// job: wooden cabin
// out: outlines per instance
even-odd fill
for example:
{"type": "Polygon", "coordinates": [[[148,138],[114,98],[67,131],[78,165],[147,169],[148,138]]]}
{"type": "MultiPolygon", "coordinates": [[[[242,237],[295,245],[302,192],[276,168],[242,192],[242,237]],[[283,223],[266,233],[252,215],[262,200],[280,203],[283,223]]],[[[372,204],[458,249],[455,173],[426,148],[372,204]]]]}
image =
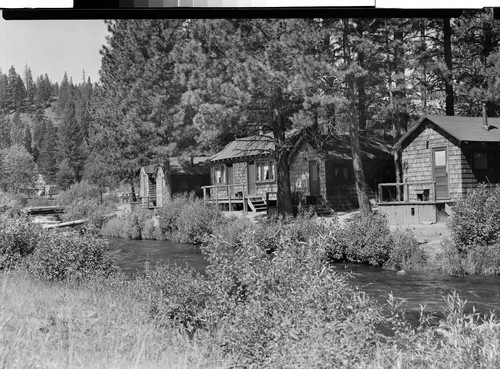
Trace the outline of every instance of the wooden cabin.
{"type": "MultiPolygon", "coordinates": [[[[296,141],[289,157],[291,189],[295,207],[302,205],[314,207],[318,213],[331,212],[331,209],[344,210],[358,206],[353,174],[350,142],[348,136],[332,138],[319,137],[313,140],[300,136],[296,141]]],[[[228,205],[230,209],[236,210],[249,208],[253,211],[264,211],[267,207],[276,205],[277,186],[276,179],[276,162],[274,156],[274,144],[271,135],[259,135],[235,140],[227,145],[223,150],[211,157],[210,161],[211,175],[211,186],[204,186],[204,196],[207,200],[228,205]]],[[[394,173],[390,147],[378,139],[372,137],[364,140],[361,146],[366,179],[369,191],[373,198],[379,182],[394,180],[394,173]]]]}
{"type": "Polygon", "coordinates": [[[392,148],[400,155],[402,164],[402,183],[397,184],[401,189],[401,198],[387,198],[387,192],[382,189],[379,209],[389,215],[390,222],[397,224],[407,224],[427,222],[435,222],[437,218],[437,211],[450,205],[455,200],[464,196],[468,190],[481,182],[500,183],[500,118],[445,116],[423,116],[392,148]]]}
{"type": "MultiPolygon", "coordinates": [[[[202,196],[202,186],[207,185],[210,181],[210,170],[208,166],[208,157],[196,157],[186,160],[175,157],[170,159],[168,164],[170,169],[171,183],[171,194],[195,192],[197,196],[202,196]]],[[[143,208],[151,208],[162,207],[166,203],[165,166],[154,164],[141,167],[139,174],[140,179],[139,202],[143,208]]]]}
{"type": "MultiPolygon", "coordinates": [[[[352,159],[350,139],[347,134],[334,137],[316,137],[312,139],[300,138],[296,144],[290,155],[290,166],[291,188],[296,204],[314,205],[322,204],[335,210],[340,211],[359,207],[354,177],[352,159]]],[[[378,183],[395,179],[393,161],[389,144],[374,136],[360,137],[360,146],[368,198],[375,200],[378,183]]]]}

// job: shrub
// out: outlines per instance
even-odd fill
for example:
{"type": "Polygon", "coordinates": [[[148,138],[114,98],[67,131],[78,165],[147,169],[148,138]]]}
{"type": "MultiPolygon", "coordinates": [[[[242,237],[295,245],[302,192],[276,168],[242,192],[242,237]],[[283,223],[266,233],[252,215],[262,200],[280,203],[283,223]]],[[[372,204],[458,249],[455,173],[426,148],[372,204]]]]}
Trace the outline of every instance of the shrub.
{"type": "Polygon", "coordinates": [[[345,256],[348,261],[359,263],[367,263],[376,266],[380,266],[389,260],[392,249],[394,245],[394,240],[391,233],[387,219],[382,214],[371,214],[367,216],[354,218],[345,228],[340,234],[341,238],[340,242],[344,243],[345,247],[345,256]]]}
{"type": "Polygon", "coordinates": [[[165,235],[165,238],[173,241],[197,244],[202,243],[206,235],[212,234],[220,220],[222,215],[220,211],[216,206],[204,204],[203,200],[195,197],[194,193],[188,194],[177,195],[162,208],[158,211],[160,228],[165,235]]]}
{"type": "Polygon", "coordinates": [[[408,229],[404,230],[398,229],[392,233],[392,235],[394,242],[394,246],[391,251],[389,260],[387,261],[387,265],[395,269],[414,270],[420,270],[424,269],[427,263],[427,255],[421,248],[413,233],[408,229]]]}
{"type": "Polygon", "coordinates": [[[491,188],[484,184],[482,184],[467,193],[463,199],[457,201],[453,207],[453,213],[449,220],[448,225],[451,231],[452,239],[459,252],[466,255],[470,247],[475,246],[485,246],[500,242],[500,186],[496,186],[491,188]]]}
{"type": "Polygon", "coordinates": [[[466,254],[460,252],[453,241],[447,238],[443,243],[442,265],[441,267],[444,272],[453,276],[476,275],[495,275],[500,274],[500,243],[483,246],[470,246],[466,254]]]}
{"type": "Polygon", "coordinates": [[[370,356],[378,336],[374,329],[375,323],[383,319],[375,306],[364,294],[357,292],[349,286],[345,276],[338,275],[323,263],[326,245],[317,239],[312,239],[307,242],[299,241],[291,228],[283,229],[274,244],[276,249],[269,255],[266,244],[260,245],[254,237],[254,229],[242,238],[239,245],[230,244],[215,236],[202,249],[210,263],[207,272],[212,294],[207,304],[208,321],[217,322],[217,342],[230,356],[235,358],[234,367],[337,367],[366,360],[370,356]]]}
{"type": "Polygon", "coordinates": [[[63,206],[69,205],[78,200],[94,200],[99,201],[100,197],[100,193],[98,187],[89,183],[88,181],[84,180],[73,184],[65,191],[60,192],[58,198],[58,203],[63,206]]]}
{"type": "Polygon", "coordinates": [[[200,273],[189,267],[184,267],[173,264],[157,265],[153,269],[147,264],[144,274],[137,277],[133,284],[133,288],[138,298],[146,304],[150,315],[157,323],[162,324],[172,323],[184,327],[191,337],[198,329],[207,327],[205,316],[205,307],[210,291],[206,280],[200,273]]]}
{"type": "Polygon", "coordinates": [[[451,231],[451,241],[446,241],[444,251],[443,270],[452,275],[479,274],[500,274],[500,186],[491,187],[483,184],[470,191],[465,198],[458,201],[453,208],[453,213],[449,220],[448,225],[451,231]]]}
{"type": "Polygon", "coordinates": [[[17,217],[13,218],[3,215],[5,216],[0,216],[0,269],[5,269],[14,267],[25,257],[33,253],[39,242],[42,236],[42,230],[40,226],[32,222],[26,217],[17,217]]]}
{"type": "Polygon", "coordinates": [[[107,252],[108,248],[106,242],[87,234],[82,236],[73,234],[57,233],[45,233],[38,243],[37,247],[27,260],[27,267],[29,272],[35,277],[52,281],[55,280],[82,280],[90,277],[101,276],[106,277],[115,271],[115,264],[107,252]]]}
{"type": "Polygon", "coordinates": [[[134,213],[124,213],[119,216],[111,219],[104,223],[101,229],[101,233],[103,236],[116,237],[127,238],[136,240],[141,239],[141,231],[139,223],[138,218],[134,213]]]}

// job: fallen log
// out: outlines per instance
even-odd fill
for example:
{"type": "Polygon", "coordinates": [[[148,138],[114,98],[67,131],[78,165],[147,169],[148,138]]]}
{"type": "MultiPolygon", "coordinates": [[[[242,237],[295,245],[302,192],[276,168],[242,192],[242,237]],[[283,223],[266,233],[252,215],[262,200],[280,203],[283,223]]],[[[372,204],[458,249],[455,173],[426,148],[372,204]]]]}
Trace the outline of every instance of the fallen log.
{"type": "Polygon", "coordinates": [[[43,225],[42,228],[44,229],[48,229],[64,227],[68,227],[86,223],[87,221],[88,223],[88,219],[79,219],[81,220],[76,220],[72,221],[64,222],[56,224],[51,224],[43,225]]]}

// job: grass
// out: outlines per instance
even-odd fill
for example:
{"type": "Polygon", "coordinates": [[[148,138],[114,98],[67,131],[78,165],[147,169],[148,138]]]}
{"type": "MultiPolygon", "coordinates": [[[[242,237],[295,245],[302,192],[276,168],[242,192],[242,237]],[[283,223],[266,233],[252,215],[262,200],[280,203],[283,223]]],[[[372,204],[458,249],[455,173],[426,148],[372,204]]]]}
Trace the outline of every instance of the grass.
{"type": "Polygon", "coordinates": [[[159,326],[149,318],[145,307],[131,296],[124,287],[125,279],[110,279],[106,281],[93,281],[84,286],[67,283],[46,283],[34,280],[19,272],[4,272],[0,277],[0,367],[5,368],[218,368],[225,367],[216,351],[206,344],[209,340],[200,337],[190,340],[185,332],[168,326],[159,326]]]}

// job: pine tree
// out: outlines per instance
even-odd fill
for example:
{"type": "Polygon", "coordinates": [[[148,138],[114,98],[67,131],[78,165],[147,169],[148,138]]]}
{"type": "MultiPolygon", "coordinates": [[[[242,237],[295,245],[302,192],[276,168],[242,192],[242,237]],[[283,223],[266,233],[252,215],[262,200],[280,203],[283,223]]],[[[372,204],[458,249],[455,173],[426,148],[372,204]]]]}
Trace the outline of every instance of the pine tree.
{"type": "Polygon", "coordinates": [[[41,142],[41,146],[38,161],[38,165],[39,171],[45,178],[46,182],[50,183],[54,183],[56,180],[56,176],[59,170],[57,163],[58,163],[57,156],[58,158],[57,145],[57,126],[56,128],[49,119],[46,124],[46,128],[44,132],[44,136],[41,142]]]}

